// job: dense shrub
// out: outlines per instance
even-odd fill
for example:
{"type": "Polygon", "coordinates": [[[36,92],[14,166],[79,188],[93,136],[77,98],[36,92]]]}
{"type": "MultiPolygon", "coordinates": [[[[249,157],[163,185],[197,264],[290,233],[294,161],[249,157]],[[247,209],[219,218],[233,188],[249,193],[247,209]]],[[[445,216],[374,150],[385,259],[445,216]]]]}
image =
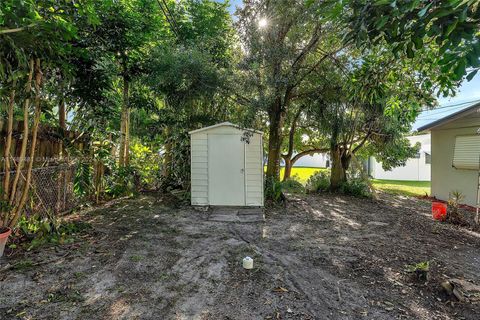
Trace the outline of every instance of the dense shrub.
{"type": "MultiPolygon", "coordinates": [[[[25,244],[27,251],[41,245],[49,243],[52,244],[61,244],[73,242],[75,234],[91,227],[89,224],[79,221],[70,222],[62,221],[52,213],[48,213],[44,215],[35,214],[27,217],[23,216],[20,220],[18,226],[19,226],[20,236],[15,242],[25,244]]],[[[18,246],[15,243],[11,248],[18,246]]]]}
{"type": "Polygon", "coordinates": [[[144,190],[153,189],[157,189],[160,178],[161,172],[161,161],[159,153],[153,149],[146,146],[138,142],[131,144],[130,151],[130,155],[131,157],[130,164],[138,178],[139,188],[144,190]]]}
{"type": "Polygon", "coordinates": [[[352,178],[347,181],[348,182],[343,183],[340,189],[341,192],[345,194],[354,196],[359,197],[371,197],[372,194],[371,191],[368,181],[364,179],[360,178],[352,178]]]}
{"type": "Polygon", "coordinates": [[[305,188],[302,183],[295,179],[295,175],[294,177],[287,179],[281,183],[282,190],[287,193],[305,193],[305,188]]]}
{"type": "MultiPolygon", "coordinates": [[[[339,191],[341,193],[358,197],[371,197],[372,194],[370,186],[367,180],[363,178],[359,177],[351,177],[348,181],[343,184],[342,185],[339,191]]],[[[308,180],[306,186],[307,191],[312,192],[319,192],[328,191],[330,187],[330,172],[320,171],[312,175],[308,180]]]]}
{"type": "Polygon", "coordinates": [[[310,177],[307,181],[306,185],[306,189],[311,192],[319,192],[328,190],[330,185],[330,173],[325,171],[318,171],[310,177]]]}
{"type": "Polygon", "coordinates": [[[114,198],[122,196],[130,196],[136,193],[139,183],[139,176],[133,167],[129,166],[125,167],[120,167],[113,165],[108,175],[105,175],[105,194],[109,197],[114,198]]]}

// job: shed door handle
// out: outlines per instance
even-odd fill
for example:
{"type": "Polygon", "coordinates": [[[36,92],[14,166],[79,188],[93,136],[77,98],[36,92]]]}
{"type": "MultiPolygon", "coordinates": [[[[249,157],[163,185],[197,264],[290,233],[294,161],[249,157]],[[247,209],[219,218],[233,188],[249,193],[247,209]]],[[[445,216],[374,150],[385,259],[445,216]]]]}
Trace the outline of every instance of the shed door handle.
{"type": "Polygon", "coordinates": [[[239,170],[241,171],[239,172],[244,173],[244,169],[243,168],[239,170]]]}

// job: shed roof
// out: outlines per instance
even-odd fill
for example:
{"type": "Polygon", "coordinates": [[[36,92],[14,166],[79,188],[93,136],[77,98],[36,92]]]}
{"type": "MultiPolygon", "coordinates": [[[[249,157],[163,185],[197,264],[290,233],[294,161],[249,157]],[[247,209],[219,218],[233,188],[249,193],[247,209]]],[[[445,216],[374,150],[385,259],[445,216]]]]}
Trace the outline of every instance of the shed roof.
{"type": "Polygon", "coordinates": [[[238,129],[248,131],[257,133],[263,135],[263,132],[254,129],[244,128],[242,127],[229,122],[223,122],[214,125],[198,129],[194,130],[189,132],[190,135],[196,133],[206,131],[215,128],[225,126],[233,127],[238,129]]]}
{"type": "Polygon", "coordinates": [[[476,112],[480,112],[480,101],[476,100],[478,101],[471,102],[473,103],[469,106],[461,110],[439,119],[426,125],[422,126],[417,129],[418,132],[425,131],[429,131],[435,128],[443,125],[453,121],[459,119],[476,112]]]}

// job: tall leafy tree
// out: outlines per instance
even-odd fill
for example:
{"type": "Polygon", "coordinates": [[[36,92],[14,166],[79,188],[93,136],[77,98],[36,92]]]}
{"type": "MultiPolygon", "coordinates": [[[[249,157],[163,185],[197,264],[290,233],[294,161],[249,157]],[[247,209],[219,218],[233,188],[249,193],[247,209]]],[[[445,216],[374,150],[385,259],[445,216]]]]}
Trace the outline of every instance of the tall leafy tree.
{"type": "Polygon", "coordinates": [[[152,0],[123,0],[112,2],[100,2],[98,5],[100,25],[92,31],[93,44],[105,50],[115,62],[121,82],[117,85],[122,93],[120,132],[119,162],[120,166],[128,166],[129,158],[130,124],[130,87],[132,82],[139,77],[142,72],[141,65],[150,48],[155,45],[155,41],[161,39],[166,32],[163,15],[156,1],[152,0]]]}
{"type": "Polygon", "coordinates": [[[315,73],[324,60],[332,58],[343,47],[337,37],[331,37],[336,34],[337,26],[334,21],[327,21],[326,16],[318,20],[316,14],[322,4],[308,6],[302,1],[258,1],[247,1],[239,12],[238,26],[242,48],[245,53],[245,57],[241,69],[246,80],[244,90],[249,93],[250,105],[260,113],[266,113],[268,124],[268,141],[267,184],[279,179],[279,168],[284,135],[285,122],[291,109],[302,96],[302,90],[309,75],[315,73]]]}
{"type": "Polygon", "coordinates": [[[155,95],[157,101],[150,111],[158,116],[155,122],[156,132],[161,137],[164,158],[163,187],[187,187],[189,180],[189,142],[188,131],[203,126],[226,120],[230,115],[229,110],[234,106],[228,101],[230,93],[228,89],[232,70],[232,47],[234,36],[231,17],[228,12],[228,4],[209,0],[200,1],[194,0],[171,2],[167,7],[164,2],[162,7],[166,15],[171,36],[166,43],[155,46],[146,62],[147,74],[143,81],[155,95]]]}
{"type": "Polygon", "coordinates": [[[417,151],[411,147],[405,137],[417,115],[425,105],[434,106],[436,102],[434,95],[434,88],[431,84],[431,77],[439,70],[423,65],[424,59],[417,61],[405,59],[398,59],[382,47],[365,55],[356,56],[355,52],[345,55],[343,69],[338,72],[336,77],[330,77],[331,84],[336,87],[337,95],[326,101],[327,107],[318,108],[319,129],[328,137],[332,164],[331,173],[331,188],[335,190],[340,188],[347,180],[347,172],[354,156],[367,146],[387,162],[390,167],[401,165],[417,151]]]}
{"type": "Polygon", "coordinates": [[[78,2],[41,0],[37,1],[3,1],[0,8],[0,82],[1,89],[9,88],[10,96],[7,113],[8,128],[4,153],[5,160],[4,165],[5,174],[2,191],[2,214],[0,223],[11,227],[15,226],[22,213],[28,198],[32,176],[33,161],[35,157],[38,129],[42,114],[48,106],[45,102],[46,95],[44,87],[45,78],[56,71],[71,51],[70,41],[77,36],[76,17],[84,16],[91,24],[95,19],[91,2],[87,0],[78,2]],[[10,178],[11,158],[12,125],[17,102],[23,105],[23,137],[19,160],[16,165],[16,172],[12,182],[10,178]],[[26,171],[23,185],[19,189],[19,181],[21,173],[25,167],[26,171]],[[33,99],[33,113],[29,106],[33,99]],[[31,117],[31,131],[29,134],[29,124],[31,117]],[[27,157],[27,145],[30,149],[27,157]]]}

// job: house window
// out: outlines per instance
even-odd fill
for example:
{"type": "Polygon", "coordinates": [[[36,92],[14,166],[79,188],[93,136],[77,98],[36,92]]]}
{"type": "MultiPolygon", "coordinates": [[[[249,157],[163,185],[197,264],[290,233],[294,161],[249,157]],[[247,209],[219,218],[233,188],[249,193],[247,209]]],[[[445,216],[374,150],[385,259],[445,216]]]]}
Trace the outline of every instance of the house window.
{"type": "Polygon", "coordinates": [[[467,135],[465,136],[457,136],[455,142],[454,152],[453,165],[456,169],[479,170],[480,156],[480,135],[467,135]]]}
{"type": "Polygon", "coordinates": [[[431,164],[431,154],[427,153],[425,153],[425,164],[431,164]]]}
{"type": "Polygon", "coordinates": [[[421,155],[420,153],[415,153],[417,154],[413,157],[416,159],[420,159],[421,155]]]}

